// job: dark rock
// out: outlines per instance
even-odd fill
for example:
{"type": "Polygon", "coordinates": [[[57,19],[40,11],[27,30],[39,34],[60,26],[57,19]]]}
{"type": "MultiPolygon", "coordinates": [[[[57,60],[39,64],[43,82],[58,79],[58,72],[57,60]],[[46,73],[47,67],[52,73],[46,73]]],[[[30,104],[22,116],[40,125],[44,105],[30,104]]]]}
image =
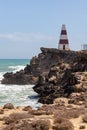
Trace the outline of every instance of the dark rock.
{"type": "Polygon", "coordinates": [[[0,109],[0,114],[4,114],[4,110],[2,109],[0,109]]]}
{"type": "Polygon", "coordinates": [[[25,111],[30,111],[31,113],[32,109],[31,106],[27,106],[22,109],[25,111]]]}
{"type": "Polygon", "coordinates": [[[36,84],[38,79],[38,76],[42,74],[43,75],[48,75],[48,77],[50,77],[54,75],[55,76],[57,76],[57,74],[60,78],[60,74],[62,74],[66,69],[66,68],[65,64],[69,64],[67,65],[72,66],[72,71],[76,72],[77,71],[83,71],[87,70],[87,53],[85,52],[68,51],[62,51],[57,49],[51,48],[43,48],[42,46],[41,51],[43,52],[39,54],[37,58],[36,56],[31,59],[30,64],[31,65],[26,65],[25,69],[15,73],[16,74],[12,73],[8,73],[4,74],[4,78],[1,82],[3,83],[1,84],[36,84]],[[50,73],[48,72],[50,71],[50,73]],[[59,76],[58,74],[59,72],[59,76]],[[52,67],[53,66],[55,67],[52,67]],[[49,76],[48,74],[49,73],[49,76]]]}
{"type": "Polygon", "coordinates": [[[31,66],[29,65],[27,65],[24,69],[24,73],[27,74],[31,74],[32,72],[31,66]]]}
{"type": "Polygon", "coordinates": [[[39,95],[40,99],[39,97],[39,102],[46,104],[50,104],[53,103],[54,99],[60,97],[68,97],[74,90],[74,89],[73,85],[77,84],[77,80],[75,76],[73,75],[71,70],[67,69],[66,68],[65,74],[63,71],[63,75],[59,77],[57,73],[57,69],[56,72],[54,69],[50,69],[52,70],[48,73],[48,77],[46,76],[44,77],[45,76],[40,77],[42,76],[39,76],[39,79],[36,85],[33,87],[34,91],[36,91],[39,95]],[[48,78],[48,80],[46,79],[48,78]]]}
{"type": "Polygon", "coordinates": [[[61,81],[61,85],[65,86],[65,87],[69,85],[73,85],[77,84],[77,80],[75,76],[74,77],[74,73],[73,75],[71,69],[67,69],[65,72],[61,81]]]}
{"type": "Polygon", "coordinates": [[[3,74],[4,78],[8,78],[12,77],[13,73],[12,72],[8,73],[8,72],[4,74],[4,76],[3,74]]]}
{"type": "Polygon", "coordinates": [[[87,91],[86,87],[86,81],[87,79],[85,79],[87,76],[86,77],[83,73],[84,81],[81,80],[83,79],[78,77],[81,76],[78,72],[82,73],[87,71],[87,51],[72,51],[60,50],[53,48],[43,48],[42,46],[41,50],[41,52],[39,55],[32,58],[29,65],[26,66],[25,69],[15,73],[7,73],[4,75],[4,79],[1,82],[4,84],[35,84],[34,88],[33,88],[35,92],[37,92],[39,95],[39,101],[43,103],[47,103],[49,104],[54,102],[52,101],[56,98],[61,97],[69,97],[72,92],[82,92],[87,91]],[[79,86],[81,87],[78,87],[79,84],[83,83],[79,86]],[[76,74],[77,73],[79,74],[76,74]]]}
{"type": "Polygon", "coordinates": [[[46,115],[46,111],[40,110],[33,110],[32,113],[34,115],[38,115],[36,116],[42,115],[46,115]]]}
{"type": "Polygon", "coordinates": [[[16,74],[11,73],[7,73],[4,75],[4,79],[0,82],[3,84],[17,84],[21,85],[26,84],[35,84],[37,81],[38,77],[36,77],[30,74],[26,74],[29,72],[20,71],[18,72],[14,73],[16,74]]]}
{"type": "Polygon", "coordinates": [[[83,124],[82,127],[81,125],[79,129],[85,129],[85,126],[83,124]]]}
{"type": "Polygon", "coordinates": [[[4,109],[14,109],[14,108],[13,104],[9,103],[8,103],[4,105],[3,108],[4,109]]]}

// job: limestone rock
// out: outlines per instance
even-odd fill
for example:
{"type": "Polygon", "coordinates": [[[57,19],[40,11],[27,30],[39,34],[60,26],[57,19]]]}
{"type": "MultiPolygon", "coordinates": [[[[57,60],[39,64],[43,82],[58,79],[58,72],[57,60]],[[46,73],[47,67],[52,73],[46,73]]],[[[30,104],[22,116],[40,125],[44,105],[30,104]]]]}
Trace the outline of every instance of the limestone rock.
{"type": "Polygon", "coordinates": [[[8,103],[4,105],[3,108],[4,109],[14,109],[14,108],[13,104],[9,103],[8,103]]]}
{"type": "Polygon", "coordinates": [[[41,53],[31,59],[30,64],[31,65],[26,65],[25,69],[15,73],[8,73],[4,74],[4,78],[1,82],[4,84],[35,84],[34,88],[33,88],[35,92],[37,92],[39,95],[39,101],[42,103],[49,103],[47,104],[53,103],[53,102],[55,98],[64,97],[68,97],[74,92],[82,92],[87,91],[87,69],[87,51],[72,51],[60,50],[53,48],[45,48],[41,47],[41,53]]]}

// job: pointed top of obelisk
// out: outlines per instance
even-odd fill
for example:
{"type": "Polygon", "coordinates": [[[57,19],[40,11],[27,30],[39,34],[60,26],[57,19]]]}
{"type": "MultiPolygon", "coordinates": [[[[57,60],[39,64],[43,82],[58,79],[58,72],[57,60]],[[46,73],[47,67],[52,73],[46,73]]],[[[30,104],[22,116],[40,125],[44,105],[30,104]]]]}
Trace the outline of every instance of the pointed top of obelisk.
{"type": "Polygon", "coordinates": [[[66,30],[65,24],[62,24],[62,30],[66,30]]]}
{"type": "Polygon", "coordinates": [[[67,35],[67,33],[66,29],[65,24],[63,24],[61,30],[61,35],[67,35]]]}

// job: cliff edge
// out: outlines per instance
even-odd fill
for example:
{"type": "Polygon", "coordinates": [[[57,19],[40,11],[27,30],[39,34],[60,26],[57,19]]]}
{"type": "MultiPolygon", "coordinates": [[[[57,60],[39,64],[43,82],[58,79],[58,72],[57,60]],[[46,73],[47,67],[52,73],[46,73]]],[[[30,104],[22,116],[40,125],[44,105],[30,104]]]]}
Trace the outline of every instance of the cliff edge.
{"type": "Polygon", "coordinates": [[[24,70],[22,70],[14,74],[15,73],[7,73],[4,75],[4,79],[2,80],[2,84],[35,84],[34,88],[33,88],[39,95],[39,102],[48,104],[53,103],[54,99],[58,97],[69,97],[72,92],[85,92],[87,89],[87,67],[87,51],[72,51],[60,50],[52,48],[43,48],[42,46],[41,51],[41,52],[36,58],[36,56],[31,59],[30,64],[31,65],[27,65],[24,70]]]}

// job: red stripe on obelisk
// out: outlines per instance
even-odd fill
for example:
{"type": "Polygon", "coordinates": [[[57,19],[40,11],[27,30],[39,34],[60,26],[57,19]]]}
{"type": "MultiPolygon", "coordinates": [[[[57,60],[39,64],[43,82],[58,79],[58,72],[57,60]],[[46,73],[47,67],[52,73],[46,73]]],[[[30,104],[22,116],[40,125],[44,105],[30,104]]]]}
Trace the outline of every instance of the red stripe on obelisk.
{"type": "Polygon", "coordinates": [[[59,44],[69,44],[68,41],[68,39],[60,39],[59,42],[59,44]]]}
{"type": "Polygon", "coordinates": [[[61,35],[67,35],[67,34],[66,30],[61,30],[61,35]]]}

